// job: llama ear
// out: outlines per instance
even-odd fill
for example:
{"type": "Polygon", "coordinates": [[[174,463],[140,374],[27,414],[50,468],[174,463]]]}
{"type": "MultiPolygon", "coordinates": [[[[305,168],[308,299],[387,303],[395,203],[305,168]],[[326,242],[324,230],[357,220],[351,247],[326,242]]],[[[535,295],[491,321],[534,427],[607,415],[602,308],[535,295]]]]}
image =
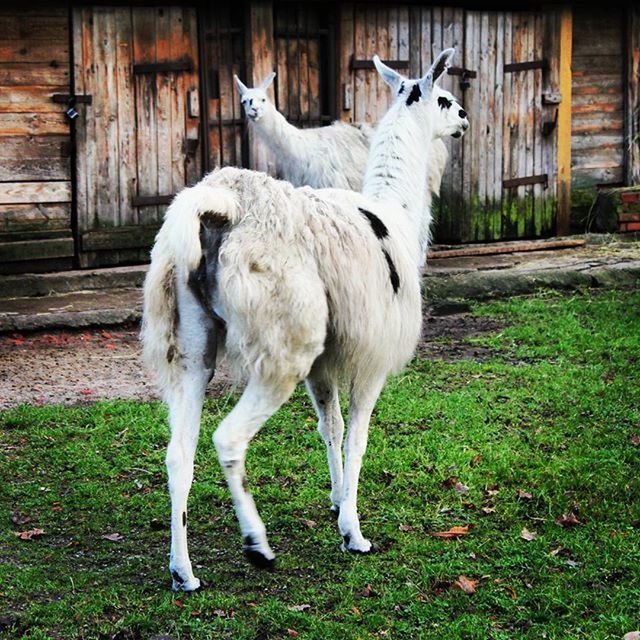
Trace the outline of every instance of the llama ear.
{"type": "Polygon", "coordinates": [[[433,82],[437,81],[451,65],[454,56],[456,52],[455,48],[449,48],[444,50],[443,50],[433,63],[430,70],[433,76],[433,82]]]}
{"type": "Polygon", "coordinates": [[[403,78],[400,74],[383,63],[380,59],[378,55],[373,55],[373,62],[378,72],[383,79],[395,92],[401,83],[403,78]]]}
{"type": "Polygon", "coordinates": [[[238,76],[234,74],[234,79],[238,89],[241,97],[248,89],[242,82],[238,77],[238,76]]]}
{"type": "Polygon", "coordinates": [[[276,72],[272,71],[262,82],[260,85],[260,89],[265,90],[270,86],[276,76],[276,72]]]}

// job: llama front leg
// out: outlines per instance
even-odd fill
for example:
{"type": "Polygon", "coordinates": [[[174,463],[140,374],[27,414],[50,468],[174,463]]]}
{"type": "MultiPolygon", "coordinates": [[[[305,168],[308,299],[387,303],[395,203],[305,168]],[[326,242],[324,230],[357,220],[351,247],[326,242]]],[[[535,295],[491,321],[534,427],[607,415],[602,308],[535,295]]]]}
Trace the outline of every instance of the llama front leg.
{"type": "Polygon", "coordinates": [[[343,537],[343,549],[361,553],[367,553],[373,550],[370,541],[364,538],[361,532],[357,509],[358,485],[362,461],[367,446],[370,417],[384,382],[380,380],[361,389],[355,385],[352,389],[349,414],[349,423],[346,440],[343,488],[338,523],[340,532],[343,537]]]}
{"type": "Polygon", "coordinates": [[[194,458],[199,434],[201,413],[208,376],[205,372],[191,374],[185,371],[180,385],[172,391],[168,400],[171,429],[171,438],[167,450],[166,463],[171,504],[171,546],[169,567],[173,582],[172,587],[174,591],[192,591],[200,587],[200,580],[194,576],[187,546],[187,501],[193,479],[194,458]]]}
{"type": "Polygon", "coordinates": [[[238,403],[216,430],[213,437],[219,460],[225,475],[232,497],[243,538],[245,555],[252,564],[259,567],[272,567],[275,561],[275,555],[268,544],[265,526],[259,515],[248,487],[245,469],[246,452],[250,441],[259,430],[264,422],[289,398],[295,387],[295,381],[284,382],[279,385],[267,384],[252,378],[249,382],[238,403]]]}
{"type": "Polygon", "coordinates": [[[340,409],[338,389],[336,383],[318,375],[312,373],[306,381],[306,386],[318,416],[318,430],[327,446],[327,456],[331,480],[331,511],[339,512],[343,481],[342,448],[344,429],[344,421],[340,409]]]}

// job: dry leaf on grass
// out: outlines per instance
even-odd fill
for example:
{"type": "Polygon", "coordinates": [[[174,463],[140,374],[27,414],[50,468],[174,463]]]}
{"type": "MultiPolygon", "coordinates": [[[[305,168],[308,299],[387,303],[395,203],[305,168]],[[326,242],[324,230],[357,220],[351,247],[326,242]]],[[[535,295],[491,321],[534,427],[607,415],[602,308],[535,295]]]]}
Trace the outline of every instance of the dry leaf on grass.
{"type": "Polygon", "coordinates": [[[102,536],[102,538],[112,542],[119,542],[123,540],[123,536],[116,532],[116,533],[107,534],[102,536]]]}
{"type": "Polygon", "coordinates": [[[464,494],[468,492],[469,491],[469,487],[459,482],[457,482],[454,487],[455,491],[459,494],[464,494]]]}
{"type": "Polygon", "coordinates": [[[516,497],[521,500],[525,500],[529,501],[533,498],[532,494],[521,489],[516,490],[516,497]]]}
{"type": "Polygon", "coordinates": [[[287,607],[289,611],[302,612],[307,610],[311,608],[311,604],[303,604],[299,605],[292,605],[287,607]]]}
{"type": "Polygon", "coordinates": [[[402,524],[400,525],[399,526],[399,530],[405,532],[409,532],[413,530],[414,529],[413,526],[406,524],[402,524]]]}
{"type": "Polygon", "coordinates": [[[364,589],[360,592],[360,596],[368,598],[373,597],[376,595],[371,585],[367,584],[364,589]]]}
{"type": "Polygon", "coordinates": [[[18,511],[14,511],[11,515],[11,520],[14,525],[19,526],[26,524],[32,520],[30,516],[24,513],[18,511]]]}
{"type": "Polygon", "coordinates": [[[461,574],[458,579],[454,582],[454,586],[459,589],[465,593],[470,595],[476,592],[476,589],[478,582],[477,580],[473,580],[461,574]]]}
{"type": "Polygon", "coordinates": [[[13,532],[15,536],[22,540],[31,540],[34,538],[40,537],[46,533],[43,529],[35,528],[27,531],[17,532],[13,532]]]}
{"type": "Polygon", "coordinates": [[[468,525],[463,526],[455,526],[446,531],[440,532],[431,532],[430,536],[441,538],[449,539],[463,536],[467,534],[469,529],[468,525]]]}
{"type": "Polygon", "coordinates": [[[298,637],[299,633],[293,629],[289,628],[287,630],[287,634],[291,637],[298,637]]]}
{"type": "Polygon", "coordinates": [[[581,525],[582,523],[573,512],[569,514],[563,514],[562,517],[555,520],[556,524],[565,528],[581,525]]]}
{"type": "Polygon", "coordinates": [[[536,539],[537,537],[537,533],[530,531],[525,527],[522,531],[520,535],[521,538],[527,541],[531,541],[536,539]]]}

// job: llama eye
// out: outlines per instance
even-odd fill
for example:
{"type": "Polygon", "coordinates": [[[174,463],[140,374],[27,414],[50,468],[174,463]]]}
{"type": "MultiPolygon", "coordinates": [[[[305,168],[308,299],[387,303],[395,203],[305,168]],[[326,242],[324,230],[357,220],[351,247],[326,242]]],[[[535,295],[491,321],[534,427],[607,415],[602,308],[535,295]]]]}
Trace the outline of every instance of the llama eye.
{"type": "Polygon", "coordinates": [[[262,100],[263,103],[267,101],[266,100],[264,97],[262,100]]]}

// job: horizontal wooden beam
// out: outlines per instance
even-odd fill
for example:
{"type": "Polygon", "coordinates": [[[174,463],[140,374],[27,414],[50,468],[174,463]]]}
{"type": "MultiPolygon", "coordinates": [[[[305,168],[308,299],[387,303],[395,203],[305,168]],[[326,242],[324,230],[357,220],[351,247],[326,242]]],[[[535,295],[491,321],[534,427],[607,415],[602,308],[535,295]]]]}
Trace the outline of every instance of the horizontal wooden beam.
{"type": "Polygon", "coordinates": [[[85,232],[81,236],[81,246],[83,251],[95,251],[121,249],[146,248],[151,246],[160,227],[159,225],[151,225],[147,226],[126,226],[108,229],[104,229],[85,232]]]}
{"type": "Polygon", "coordinates": [[[539,69],[546,70],[549,66],[549,62],[545,59],[540,60],[528,61],[523,62],[509,63],[504,65],[504,71],[505,73],[522,71],[539,69]]]}
{"type": "Polygon", "coordinates": [[[0,183],[0,204],[18,204],[67,202],[71,201],[71,183],[68,181],[51,181],[49,182],[10,182],[0,183]]]}
{"type": "Polygon", "coordinates": [[[74,242],[72,237],[41,240],[17,241],[6,242],[0,243],[0,263],[7,262],[20,262],[24,261],[57,258],[70,257],[74,255],[74,242]]]}
{"type": "Polygon", "coordinates": [[[565,240],[518,241],[506,244],[496,243],[496,244],[476,246],[471,245],[462,248],[448,249],[438,249],[434,247],[429,250],[428,257],[429,260],[459,257],[469,257],[483,255],[492,255],[549,250],[555,249],[580,247],[586,245],[586,240],[582,239],[569,239],[565,240]]]}
{"type": "Polygon", "coordinates": [[[173,199],[174,194],[170,194],[166,195],[138,196],[132,197],[132,206],[137,207],[147,206],[166,205],[170,204],[173,199]]]}
{"type": "MultiPolygon", "coordinates": [[[[364,59],[355,59],[353,56],[350,61],[350,70],[375,69],[375,66],[372,60],[364,59]]],[[[409,60],[386,60],[383,61],[385,65],[393,69],[409,69],[409,60]]]]}

